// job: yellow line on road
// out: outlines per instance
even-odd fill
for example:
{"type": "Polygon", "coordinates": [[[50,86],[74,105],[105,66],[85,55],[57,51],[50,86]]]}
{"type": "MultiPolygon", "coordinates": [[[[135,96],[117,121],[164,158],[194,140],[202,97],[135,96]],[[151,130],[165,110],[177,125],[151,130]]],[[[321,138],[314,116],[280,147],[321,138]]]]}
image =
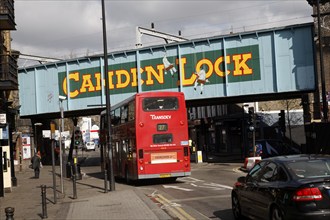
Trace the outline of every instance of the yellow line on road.
{"type": "Polygon", "coordinates": [[[184,219],[184,218],[179,212],[174,209],[175,208],[171,206],[164,203],[166,202],[162,201],[163,200],[159,198],[155,198],[157,202],[158,202],[164,205],[166,208],[167,209],[173,214],[176,215],[174,216],[180,219],[184,219]]]}
{"type": "Polygon", "coordinates": [[[196,219],[191,216],[180,207],[176,206],[174,206],[172,202],[167,199],[163,196],[159,194],[157,194],[158,198],[156,198],[156,200],[165,205],[168,206],[171,211],[180,219],[184,220],[188,219],[190,220],[194,220],[196,219]]]}

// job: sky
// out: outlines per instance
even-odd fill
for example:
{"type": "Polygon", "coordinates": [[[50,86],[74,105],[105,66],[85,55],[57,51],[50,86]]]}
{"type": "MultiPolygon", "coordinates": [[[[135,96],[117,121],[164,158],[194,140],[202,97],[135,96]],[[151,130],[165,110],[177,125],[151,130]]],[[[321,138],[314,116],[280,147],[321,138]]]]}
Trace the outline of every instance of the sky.
{"type": "MultiPolygon", "coordinates": [[[[237,33],[303,23],[312,22],[312,7],[304,0],[278,0],[274,1],[268,0],[233,0],[229,1],[221,0],[115,0],[105,0],[105,11],[108,52],[135,49],[136,37],[135,31],[137,26],[150,29],[153,22],[155,30],[175,35],[181,30],[181,36],[188,39],[193,39],[216,36],[226,35],[232,32],[237,33]]],[[[17,50],[23,54],[61,59],[68,59],[103,53],[102,5],[100,0],[15,0],[15,13],[16,31],[11,32],[13,50],[17,50]]],[[[165,44],[165,40],[143,35],[142,40],[143,47],[154,45],[165,44]]],[[[29,66],[37,63],[26,60],[19,59],[19,67],[29,66]]]]}

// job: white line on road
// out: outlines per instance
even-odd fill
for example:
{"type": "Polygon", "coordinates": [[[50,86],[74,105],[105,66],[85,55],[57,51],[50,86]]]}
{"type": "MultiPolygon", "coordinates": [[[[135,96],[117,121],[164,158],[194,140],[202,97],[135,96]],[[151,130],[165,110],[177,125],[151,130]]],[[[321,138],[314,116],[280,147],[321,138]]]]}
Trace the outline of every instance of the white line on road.
{"type": "Polygon", "coordinates": [[[205,181],[201,180],[191,177],[183,177],[179,179],[179,181],[186,182],[190,182],[188,183],[193,182],[191,183],[198,182],[203,182],[205,181]]]}
{"type": "Polygon", "coordinates": [[[225,185],[214,183],[204,183],[204,185],[209,185],[210,186],[224,188],[232,190],[233,188],[233,187],[225,185]]]}
{"type": "Polygon", "coordinates": [[[232,196],[229,194],[227,195],[223,195],[209,196],[201,197],[197,197],[182,199],[176,199],[170,201],[174,203],[177,202],[191,201],[202,200],[216,199],[223,198],[229,198],[232,196]]]}
{"type": "Polygon", "coordinates": [[[244,175],[245,172],[241,170],[241,167],[235,167],[237,168],[233,168],[233,171],[236,173],[243,173],[244,175]]]}
{"type": "Polygon", "coordinates": [[[206,188],[214,190],[224,190],[224,188],[221,188],[217,186],[209,186],[205,183],[202,185],[197,185],[193,183],[190,183],[191,186],[202,188],[206,188]]]}
{"type": "Polygon", "coordinates": [[[195,191],[192,189],[184,188],[176,186],[163,185],[164,188],[171,188],[180,190],[185,191],[195,191]]]}

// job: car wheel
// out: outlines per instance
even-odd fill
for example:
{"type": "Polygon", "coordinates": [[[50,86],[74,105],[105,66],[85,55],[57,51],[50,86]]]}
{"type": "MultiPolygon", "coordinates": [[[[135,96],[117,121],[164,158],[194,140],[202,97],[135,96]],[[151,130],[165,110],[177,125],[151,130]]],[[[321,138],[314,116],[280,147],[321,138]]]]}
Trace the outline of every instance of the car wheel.
{"type": "Polygon", "coordinates": [[[280,211],[279,207],[275,206],[274,208],[273,206],[271,213],[271,218],[269,219],[274,220],[283,220],[284,218],[283,219],[283,214],[281,210],[280,211]]]}
{"type": "Polygon", "coordinates": [[[236,194],[234,192],[232,195],[232,209],[234,217],[237,220],[242,219],[241,208],[239,200],[236,194]]]}

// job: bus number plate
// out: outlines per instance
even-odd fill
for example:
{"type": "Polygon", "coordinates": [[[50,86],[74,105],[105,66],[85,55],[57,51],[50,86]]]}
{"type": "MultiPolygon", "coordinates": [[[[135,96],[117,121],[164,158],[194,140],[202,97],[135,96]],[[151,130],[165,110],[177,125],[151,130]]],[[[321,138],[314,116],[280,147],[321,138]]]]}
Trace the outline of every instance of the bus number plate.
{"type": "Polygon", "coordinates": [[[171,174],[160,174],[160,178],[167,178],[171,177],[171,174]]]}
{"type": "Polygon", "coordinates": [[[162,153],[151,153],[151,164],[159,164],[172,163],[176,163],[177,161],[177,152],[166,152],[162,153]]]}

